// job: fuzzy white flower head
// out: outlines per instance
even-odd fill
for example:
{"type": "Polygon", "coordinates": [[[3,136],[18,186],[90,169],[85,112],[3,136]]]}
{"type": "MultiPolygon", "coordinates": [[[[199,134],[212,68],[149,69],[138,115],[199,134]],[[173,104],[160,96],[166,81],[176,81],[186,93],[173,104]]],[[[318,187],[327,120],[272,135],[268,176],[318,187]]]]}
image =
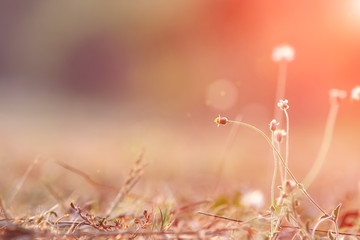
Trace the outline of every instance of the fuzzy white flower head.
{"type": "Polygon", "coordinates": [[[295,51],[293,47],[289,45],[279,45],[281,46],[277,46],[273,49],[272,58],[273,61],[278,62],[284,61],[289,62],[293,60],[295,55],[295,51]]]}
{"type": "Polygon", "coordinates": [[[284,139],[287,134],[285,130],[281,129],[279,129],[274,132],[274,136],[277,142],[281,143],[281,141],[282,143],[284,139]]]}
{"type": "Polygon", "coordinates": [[[348,93],[344,90],[334,89],[330,89],[329,91],[329,95],[331,99],[335,99],[337,102],[341,101],[341,100],[346,98],[347,94],[348,93]]]}
{"type": "Polygon", "coordinates": [[[351,98],[354,100],[360,101],[360,86],[356,86],[356,87],[352,89],[351,94],[351,98]]]}
{"type": "Polygon", "coordinates": [[[269,125],[270,125],[270,129],[273,133],[277,128],[277,127],[279,124],[275,119],[271,121],[269,125]]]}
{"type": "Polygon", "coordinates": [[[278,105],[278,106],[281,110],[285,110],[289,109],[288,100],[284,99],[286,100],[280,100],[277,105],[278,105]]]}
{"type": "Polygon", "coordinates": [[[244,205],[253,207],[256,209],[261,209],[264,205],[264,196],[262,192],[258,190],[254,190],[256,191],[249,192],[245,194],[244,195],[242,198],[242,202],[244,205]]]}

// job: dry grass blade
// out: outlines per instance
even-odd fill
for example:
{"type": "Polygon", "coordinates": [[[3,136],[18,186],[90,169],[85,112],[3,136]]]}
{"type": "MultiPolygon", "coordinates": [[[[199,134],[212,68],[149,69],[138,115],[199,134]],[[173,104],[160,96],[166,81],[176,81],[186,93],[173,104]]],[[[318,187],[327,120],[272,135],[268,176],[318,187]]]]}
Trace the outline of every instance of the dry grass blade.
{"type": "MultiPolygon", "coordinates": [[[[195,239],[199,235],[199,231],[181,231],[183,232],[170,231],[164,232],[160,231],[137,231],[135,236],[140,236],[147,237],[156,236],[156,239],[180,239],[177,237],[193,237],[190,239],[195,239]]],[[[92,240],[95,236],[96,238],[103,237],[116,237],[116,239],[127,239],[134,236],[134,231],[123,231],[119,232],[94,232],[96,233],[87,232],[67,234],[59,234],[56,236],[71,237],[90,237],[92,240]]],[[[219,228],[221,229],[216,229],[208,231],[204,231],[203,234],[208,237],[220,236],[227,232],[231,232],[240,229],[238,228],[219,228]]]]}
{"type": "MultiPolygon", "coordinates": [[[[243,224],[248,223],[257,219],[258,218],[254,218],[247,221],[237,220],[239,219],[230,218],[213,214],[199,211],[198,213],[207,216],[214,217],[220,219],[226,220],[243,224]]],[[[360,234],[353,233],[339,232],[339,235],[347,236],[360,237],[360,234]]],[[[299,227],[289,226],[283,225],[278,228],[280,229],[300,229],[299,227]]],[[[329,232],[328,230],[315,229],[315,231],[315,232],[319,233],[323,233],[325,234],[329,232]]],[[[331,231],[331,233],[336,234],[336,232],[335,231],[331,231]]],[[[309,230],[314,230],[314,229],[310,228],[309,230]]]]}
{"type": "Polygon", "coordinates": [[[8,213],[4,205],[4,203],[2,198],[0,195],[0,211],[1,209],[3,216],[6,218],[4,219],[9,219],[8,213]]]}
{"type": "Polygon", "coordinates": [[[239,223],[245,223],[245,221],[240,220],[226,217],[213,214],[209,213],[205,213],[205,212],[198,211],[198,213],[203,215],[217,218],[226,220],[239,223]]]}
{"type": "Polygon", "coordinates": [[[60,161],[56,161],[57,164],[66,169],[82,177],[83,178],[90,184],[96,188],[101,189],[106,189],[114,192],[118,191],[118,189],[114,187],[99,183],[90,178],[89,175],[80,170],[69,165],[65,163],[60,161]]]}
{"type": "Polygon", "coordinates": [[[130,191],[136,184],[140,179],[143,173],[143,169],[148,165],[146,164],[141,164],[142,162],[144,151],[142,151],[139,157],[138,157],[129,173],[129,175],[124,184],[116,196],[106,214],[106,217],[109,217],[118,204],[123,200],[130,191]]]}
{"type": "Polygon", "coordinates": [[[64,201],[60,195],[56,192],[57,191],[53,189],[50,184],[44,184],[46,189],[47,189],[51,196],[55,197],[54,198],[58,203],[61,207],[63,211],[66,211],[66,207],[65,206],[64,201]]]}
{"type": "Polygon", "coordinates": [[[210,203],[208,202],[212,202],[209,200],[204,200],[202,201],[194,202],[180,207],[175,209],[171,211],[171,214],[174,214],[180,212],[186,211],[190,209],[194,208],[200,205],[210,203]]]}
{"type": "Polygon", "coordinates": [[[8,200],[8,203],[11,204],[15,198],[19,191],[22,187],[28,176],[32,170],[35,165],[39,162],[39,157],[37,157],[29,166],[24,174],[21,179],[16,186],[12,194],[8,200]]]}

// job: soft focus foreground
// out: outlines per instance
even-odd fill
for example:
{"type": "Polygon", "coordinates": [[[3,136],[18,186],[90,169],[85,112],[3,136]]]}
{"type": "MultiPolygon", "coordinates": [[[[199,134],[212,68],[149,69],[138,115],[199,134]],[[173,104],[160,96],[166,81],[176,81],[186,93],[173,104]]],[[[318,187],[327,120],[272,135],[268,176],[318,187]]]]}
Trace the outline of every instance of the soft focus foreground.
{"type": "MultiPolygon", "coordinates": [[[[323,138],[329,106],[329,90],[335,88],[347,90],[348,97],[340,103],[333,135],[325,162],[308,191],[326,210],[332,210],[342,201],[342,217],[349,213],[357,213],[360,199],[360,103],[356,97],[350,98],[352,89],[360,83],[360,70],[358,66],[360,55],[360,4],[351,0],[321,2],[257,1],[220,3],[205,1],[190,2],[176,1],[102,3],[93,1],[79,2],[66,1],[41,3],[5,1],[0,3],[0,150],[0,192],[2,200],[0,219],[3,227],[8,217],[12,225],[29,219],[23,226],[64,234],[85,231],[82,227],[71,229],[73,222],[80,223],[79,214],[83,210],[104,218],[119,192],[124,191],[130,169],[143,151],[142,162],[146,165],[131,189],[112,212],[110,221],[117,217],[109,230],[138,230],[190,232],[200,238],[216,236],[236,239],[250,234],[254,229],[260,233],[269,229],[269,219],[256,219],[234,233],[232,227],[239,228],[240,223],[201,214],[197,211],[231,217],[244,221],[266,215],[270,205],[270,191],[273,168],[272,150],[263,139],[253,132],[235,125],[217,128],[212,120],[219,114],[254,125],[270,136],[269,123],[274,117],[274,103],[286,97],[292,105],[289,111],[291,129],[290,136],[289,166],[300,181],[304,179],[315,161],[323,138]],[[279,98],[278,79],[286,77],[286,86],[279,98]],[[275,54],[278,49],[285,51],[285,58],[275,54]],[[293,54],[287,44],[296,50],[293,54]]],[[[321,214],[301,196],[301,215],[313,225],[321,214]]],[[[277,118],[282,129],[287,125],[283,116],[277,118]]],[[[107,228],[103,225],[92,227],[100,233],[107,228]]],[[[94,220],[101,225],[102,218],[94,220]]]]}

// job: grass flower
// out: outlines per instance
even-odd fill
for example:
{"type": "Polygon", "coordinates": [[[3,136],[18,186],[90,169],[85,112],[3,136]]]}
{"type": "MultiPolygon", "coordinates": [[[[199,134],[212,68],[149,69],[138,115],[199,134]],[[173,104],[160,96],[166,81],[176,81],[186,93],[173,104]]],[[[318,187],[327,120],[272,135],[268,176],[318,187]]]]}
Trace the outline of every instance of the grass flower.
{"type": "Polygon", "coordinates": [[[358,101],[360,101],[360,86],[357,86],[353,88],[351,92],[351,99],[358,101]]]}
{"type": "MultiPolygon", "coordinates": [[[[286,99],[284,100],[280,100],[277,105],[281,110],[283,110],[286,117],[286,132],[288,136],[289,134],[289,117],[287,111],[289,108],[288,100],[286,99]]],[[[286,166],[288,165],[289,153],[289,137],[287,137],[286,140],[286,156],[285,160],[286,166]]],[[[287,173],[285,170],[284,175],[284,179],[286,182],[287,178],[287,173]]],[[[278,142],[280,143],[279,139],[278,142]]],[[[279,135],[278,137],[280,137],[279,135]]]]}
{"type": "MultiPolygon", "coordinates": [[[[280,161],[285,169],[285,170],[296,184],[297,186],[303,193],[324,215],[328,215],[312,198],[307,192],[303,185],[296,178],[292,172],[287,166],[285,162],[280,153],[272,143],[268,136],[262,131],[256,127],[250,124],[239,121],[228,120],[226,117],[226,123],[230,123],[239,124],[245,127],[252,129],[258,133],[263,136],[268,143],[275,152],[280,161]]],[[[215,123],[219,124],[221,118],[219,115],[219,117],[215,119],[215,123]]]]}
{"type": "Polygon", "coordinates": [[[330,89],[329,93],[330,99],[330,101],[334,100],[338,102],[346,98],[347,96],[347,92],[344,90],[334,89],[330,89]]]}
{"type": "Polygon", "coordinates": [[[273,61],[277,62],[286,61],[288,62],[293,61],[295,55],[295,51],[293,47],[289,45],[279,45],[281,46],[276,46],[273,50],[272,57],[273,61]]]}
{"type": "Polygon", "coordinates": [[[279,129],[274,132],[274,136],[277,142],[282,143],[287,134],[285,130],[281,129],[279,129]]]}
{"type": "MultiPolygon", "coordinates": [[[[215,123],[219,126],[220,124],[235,123],[254,130],[264,137],[273,150],[276,156],[280,161],[284,168],[286,173],[289,175],[292,181],[288,181],[284,178],[285,183],[284,186],[285,190],[290,193],[296,188],[299,189],[318,210],[323,213],[323,217],[319,220],[322,222],[324,218],[334,223],[336,228],[336,239],[338,239],[339,233],[337,222],[337,215],[339,210],[339,206],[334,210],[332,214],[325,212],[307,192],[303,184],[298,181],[286,163],[278,150],[273,143],[274,141],[269,139],[269,137],[262,131],[253,125],[238,121],[229,120],[219,115],[215,120],[215,123]]],[[[271,209],[271,226],[270,239],[277,239],[279,232],[278,230],[280,226],[282,219],[286,216],[289,220],[291,212],[287,209],[292,209],[286,206],[286,202],[283,201],[276,206],[275,207],[274,200],[274,193],[273,191],[274,179],[273,177],[271,195],[272,201],[270,209],[271,209]],[[281,208],[279,216],[277,216],[277,208],[281,208]],[[275,218],[277,220],[276,225],[274,222],[275,218]]],[[[287,119],[287,125],[289,120],[286,109],[288,108],[287,101],[282,101],[280,106],[284,111],[286,115],[287,119]]],[[[295,210],[294,210],[292,218],[299,219],[299,218],[295,210]]],[[[279,130],[276,130],[282,135],[287,134],[279,130]]],[[[272,121],[270,125],[276,126],[276,122],[272,121]]],[[[300,227],[301,223],[297,222],[300,227]]],[[[315,226],[317,227],[319,223],[315,226]]]]}
{"type": "Polygon", "coordinates": [[[286,110],[289,109],[288,100],[284,99],[286,100],[280,100],[277,105],[281,110],[285,110],[286,108],[286,110]]]}
{"type": "Polygon", "coordinates": [[[277,127],[279,124],[275,119],[271,121],[269,125],[270,125],[270,129],[272,133],[273,132],[277,130],[277,127]]]}
{"type": "Polygon", "coordinates": [[[229,121],[226,117],[222,117],[221,118],[220,113],[217,118],[216,117],[214,121],[218,126],[219,127],[221,125],[226,125],[229,121]]]}
{"type": "MultiPolygon", "coordinates": [[[[289,62],[293,61],[295,54],[294,48],[289,45],[279,45],[281,46],[276,46],[273,50],[272,57],[273,61],[278,63],[278,69],[276,93],[275,100],[281,99],[285,97],[285,91],[287,76],[287,66],[289,62]]],[[[274,116],[273,117],[279,121],[282,122],[282,115],[275,104],[274,112],[274,116]]]]}
{"type": "Polygon", "coordinates": [[[244,205],[254,207],[254,208],[259,210],[260,209],[264,206],[264,197],[262,192],[258,190],[254,190],[256,191],[249,192],[244,194],[244,195],[242,198],[242,202],[244,205]]]}

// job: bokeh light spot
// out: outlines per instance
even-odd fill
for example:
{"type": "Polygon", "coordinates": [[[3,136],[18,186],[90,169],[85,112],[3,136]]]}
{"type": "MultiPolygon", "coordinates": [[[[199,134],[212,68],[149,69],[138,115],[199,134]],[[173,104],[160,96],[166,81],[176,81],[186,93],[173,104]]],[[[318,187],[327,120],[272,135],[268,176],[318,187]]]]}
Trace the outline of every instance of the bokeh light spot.
{"type": "Polygon", "coordinates": [[[225,80],[221,79],[223,80],[218,80],[210,84],[207,90],[206,101],[206,105],[210,105],[212,107],[216,109],[221,110],[227,109],[233,106],[237,99],[238,95],[237,89],[236,85],[231,82],[232,81],[225,80]]]}

